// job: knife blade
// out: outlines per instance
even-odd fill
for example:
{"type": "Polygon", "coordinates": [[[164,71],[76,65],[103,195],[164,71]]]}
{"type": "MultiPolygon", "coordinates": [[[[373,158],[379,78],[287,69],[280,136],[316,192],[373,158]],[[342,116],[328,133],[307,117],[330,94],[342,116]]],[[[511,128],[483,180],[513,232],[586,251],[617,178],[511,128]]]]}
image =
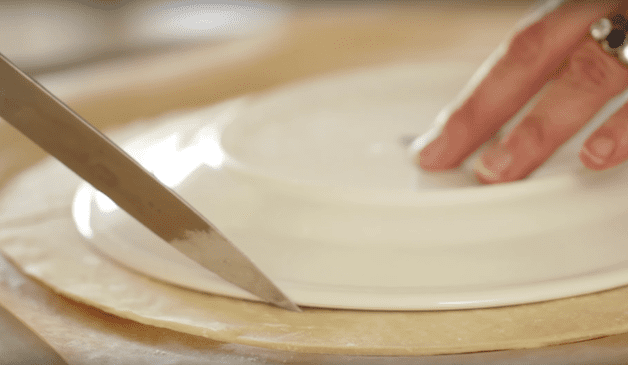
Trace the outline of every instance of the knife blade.
{"type": "Polygon", "coordinates": [[[9,60],[0,53],[0,116],[98,190],[109,197],[121,208],[176,249],[227,281],[279,307],[294,311],[301,311],[255,264],[206,219],[172,190],[165,186],[114,143],[78,115],[46,89],[19,69],[9,60]]]}

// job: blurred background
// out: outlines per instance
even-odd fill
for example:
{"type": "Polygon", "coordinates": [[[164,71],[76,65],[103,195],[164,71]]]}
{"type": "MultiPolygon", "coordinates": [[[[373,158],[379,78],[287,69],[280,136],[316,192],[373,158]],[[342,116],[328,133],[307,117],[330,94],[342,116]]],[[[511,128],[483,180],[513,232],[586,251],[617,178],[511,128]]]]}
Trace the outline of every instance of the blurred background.
{"type": "Polygon", "coordinates": [[[161,52],[168,50],[188,47],[192,44],[219,42],[258,33],[273,26],[283,17],[292,5],[277,1],[212,1],[122,0],[46,0],[22,1],[0,0],[0,51],[24,69],[33,73],[51,72],[81,64],[92,63],[132,54],[141,54],[161,52]]]}
{"type": "Polygon", "coordinates": [[[533,2],[529,0],[509,1],[463,1],[459,2],[431,1],[414,2],[408,1],[366,1],[262,0],[237,0],[233,1],[205,0],[198,1],[170,0],[36,0],[24,1],[0,0],[0,51],[25,70],[33,74],[53,72],[83,64],[88,64],[131,55],[143,55],[186,48],[200,44],[213,44],[259,34],[271,30],[297,10],[321,8],[332,9],[341,7],[360,11],[366,8],[405,6],[467,8],[478,10],[493,8],[508,9],[513,8],[520,9],[529,7],[533,2]]]}

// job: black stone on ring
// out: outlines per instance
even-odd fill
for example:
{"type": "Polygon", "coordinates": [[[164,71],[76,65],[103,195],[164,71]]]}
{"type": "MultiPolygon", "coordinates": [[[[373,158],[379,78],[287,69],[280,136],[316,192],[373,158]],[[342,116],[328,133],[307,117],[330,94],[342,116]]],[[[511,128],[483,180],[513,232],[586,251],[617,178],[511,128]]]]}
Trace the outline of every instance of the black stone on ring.
{"type": "Polygon", "coordinates": [[[615,49],[619,48],[624,43],[626,36],[626,34],[622,31],[618,29],[613,29],[606,38],[605,40],[610,48],[615,49]]]}

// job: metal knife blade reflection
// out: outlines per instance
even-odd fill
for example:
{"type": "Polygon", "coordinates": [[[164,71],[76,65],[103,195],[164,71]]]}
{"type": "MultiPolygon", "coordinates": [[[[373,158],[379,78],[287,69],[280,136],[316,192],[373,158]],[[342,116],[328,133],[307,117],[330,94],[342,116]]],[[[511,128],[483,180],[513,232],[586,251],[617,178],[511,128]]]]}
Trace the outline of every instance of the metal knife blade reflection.
{"type": "Polygon", "coordinates": [[[278,288],[240,251],[206,219],[174,192],[160,182],[105,136],[85,121],[57,98],[10,62],[7,58],[0,54],[0,116],[49,153],[114,201],[117,205],[174,247],[206,268],[226,280],[264,300],[286,309],[299,311],[298,307],[278,288]]]}

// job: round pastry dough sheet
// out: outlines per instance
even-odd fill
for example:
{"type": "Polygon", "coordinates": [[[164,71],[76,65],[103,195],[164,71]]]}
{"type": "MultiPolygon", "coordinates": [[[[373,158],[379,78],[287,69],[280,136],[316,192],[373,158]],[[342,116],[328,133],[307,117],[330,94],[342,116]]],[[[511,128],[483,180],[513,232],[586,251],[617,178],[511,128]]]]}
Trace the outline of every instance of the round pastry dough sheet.
{"type": "Polygon", "coordinates": [[[143,323],[226,342],[299,352],[372,355],[413,355],[446,354],[536,347],[584,340],[628,331],[628,287],[595,294],[534,304],[487,309],[451,311],[387,312],[305,309],[303,313],[290,312],[259,303],[238,300],[191,291],[155,281],[119,266],[89,249],[76,230],[70,212],[71,200],[80,180],[54,160],[48,160],[23,174],[4,190],[0,203],[2,228],[0,242],[1,252],[26,274],[61,294],[114,315],[143,323]]]}

